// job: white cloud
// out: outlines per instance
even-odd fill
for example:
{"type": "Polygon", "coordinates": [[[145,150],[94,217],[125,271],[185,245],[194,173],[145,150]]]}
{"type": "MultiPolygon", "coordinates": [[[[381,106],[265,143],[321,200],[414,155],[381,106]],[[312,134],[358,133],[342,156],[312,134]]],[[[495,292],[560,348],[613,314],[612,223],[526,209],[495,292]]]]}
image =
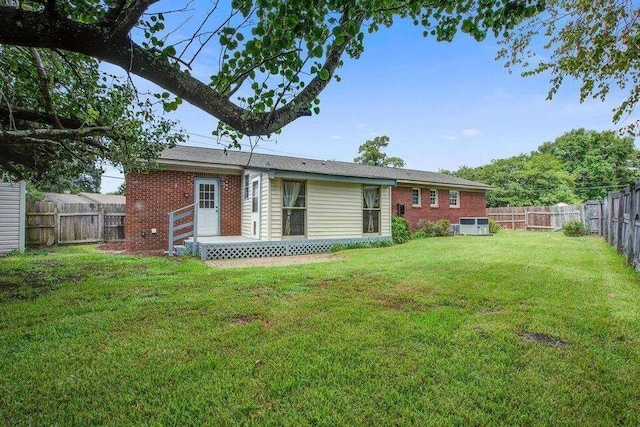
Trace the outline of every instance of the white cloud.
{"type": "Polygon", "coordinates": [[[359,123],[355,126],[359,129],[363,129],[367,127],[367,125],[363,123],[359,123]]]}
{"type": "Polygon", "coordinates": [[[473,128],[469,128],[458,132],[458,131],[455,132],[453,131],[446,134],[442,134],[438,137],[450,141],[455,141],[461,138],[470,138],[481,134],[481,131],[473,128]]]}
{"type": "Polygon", "coordinates": [[[481,132],[478,130],[473,128],[469,128],[460,132],[460,135],[466,137],[473,137],[479,135],[481,132]]]}
{"type": "Polygon", "coordinates": [[[457,134],[453,132],[449,132],[448,134],[440,135],[440,138],[451,141],[454,141],[458,139],[458,134],[457,134]]]}
{"type": "Polygon", "coordinates": [[[343,138],[339,135],[332,135],[331,138],[333,140],[340,140],[343,138]]]}

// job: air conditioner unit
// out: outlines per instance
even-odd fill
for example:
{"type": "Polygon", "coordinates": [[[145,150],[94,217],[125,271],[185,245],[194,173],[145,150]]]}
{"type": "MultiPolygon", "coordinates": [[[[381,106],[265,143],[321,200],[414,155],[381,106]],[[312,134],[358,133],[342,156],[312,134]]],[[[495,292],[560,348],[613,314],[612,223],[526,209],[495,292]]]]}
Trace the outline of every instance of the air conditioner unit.
{"type": "Polygon", "coordinates": [[[468,235],[489,235],[489,218],[460,218],[459,223],[459,234],[468,235]]]}

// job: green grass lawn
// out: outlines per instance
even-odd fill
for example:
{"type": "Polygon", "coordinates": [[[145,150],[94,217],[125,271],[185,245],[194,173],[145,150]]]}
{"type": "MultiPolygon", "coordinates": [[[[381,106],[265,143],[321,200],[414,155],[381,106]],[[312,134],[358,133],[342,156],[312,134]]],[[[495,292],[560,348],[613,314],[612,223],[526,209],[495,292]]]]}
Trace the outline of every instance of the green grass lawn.
{"type": "Polygon", "coordinates": [[[629,424],[640,424],[640,278],[601,238],[569,238],[559,234],[503,232],[493,237],[431,238],[388,248],[343,251],[337,261],[291,267],[215,270],[194,259],[149,258],[101,254],[91,247],[73,247],[0,259],[0,425],[175,424],[256,425],[487,424],[629,424]]]}

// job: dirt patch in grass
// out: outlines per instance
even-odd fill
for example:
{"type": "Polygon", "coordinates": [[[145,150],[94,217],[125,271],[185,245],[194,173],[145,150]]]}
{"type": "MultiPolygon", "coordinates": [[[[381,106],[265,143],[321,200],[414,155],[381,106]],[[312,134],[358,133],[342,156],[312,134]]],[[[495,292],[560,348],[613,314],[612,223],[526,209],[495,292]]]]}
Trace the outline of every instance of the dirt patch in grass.
{"type": "Polygon", "coordinates": [[[246,325],[250,324],[254,322],[258,322],[262,324],[265,328],[269,328],[273,325],[270,320],[260,316],[256,315],[242,315],[238,316],[234,316],[229,323],[240,325],[246,325]]]}
{"type": "Polygon", "coordinates": [[[33,300],[54,290],[62,283],[70,281],[76,281],[81,280],[89,273],[75,272],[60,273],[60,263],[49,261],[45,262],[36,264],[24,269],[16,270],[11,271],[3,277],[0,277],[0,300],[10,301],[15,300],[33,300]]]}
{"type": "Polygon", "coordinates": [[[334,254],[318,253],[320,254],[284,256],[256,258],[233,259],[215,260],[206,261],[205,264],[212,267],[221,268],[235,268],[258,267],[270,267],[289,266],[333,261],[342,259],[341,256],[334,254]]]}
{"type": "Polygon", "coordinates": [[[569,345],[569,343],[558,338],[547,334],[536,332],[526,332],[519,334],[520,338],[526,341],[537,344],[543,344],[553,346],[557,348],[563,348],[569,345]]]}
{"type": "Polygon", "coordinates": [[[125,247],[124,242],[108,242],[106,243],[98,244],[97,243],[96,248],[105,253],[124,253],[125,251],[125,247]]]}
{"type": "Polygon", "coordinates": [[[424,310],[425,306],[421,303],[413,298],[401,296],[385,295],[379,295],[374,297],[374,301],[375,300],[382,305],[382,307],[393,310],[404,311],[420,311],[424,310]]]}

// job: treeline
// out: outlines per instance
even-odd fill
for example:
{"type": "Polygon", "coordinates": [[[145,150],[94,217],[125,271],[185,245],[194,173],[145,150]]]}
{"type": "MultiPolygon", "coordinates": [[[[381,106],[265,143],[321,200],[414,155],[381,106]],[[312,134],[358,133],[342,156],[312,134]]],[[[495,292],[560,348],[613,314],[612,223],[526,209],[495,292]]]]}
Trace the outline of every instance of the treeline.
{"type": "Polygon", "coordinates": [[[456,171],[440,171],[459,177],[492,185],[496,188],[486,194],[488,207],[551,205],[562,202],[567,203],[581,203],[588,200],[602,199],[611,191],[638,180],[640,176],[640,152],[634,147],[634,139],[629,137],[621,137],[613,131],[600,132],[582,129],[577,129],[564,134],[552,142],[546,142],[529,154],[523,154],[504,159],[492,160],[490,164],[473,168],[464,166],[456,171]]]}

